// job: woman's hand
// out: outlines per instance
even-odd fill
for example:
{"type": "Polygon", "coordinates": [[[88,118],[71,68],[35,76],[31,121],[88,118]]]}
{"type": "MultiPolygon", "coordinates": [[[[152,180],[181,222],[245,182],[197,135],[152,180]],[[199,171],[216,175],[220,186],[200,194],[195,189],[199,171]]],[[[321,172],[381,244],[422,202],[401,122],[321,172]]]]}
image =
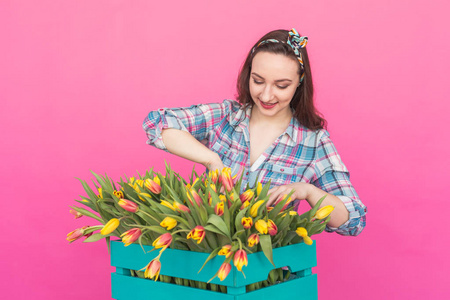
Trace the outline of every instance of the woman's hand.
{"type": "Polygon", "coordinates": [[[294,191],[291,197],[292,201],[298,199],[300,200],[307,199],[310,193],[311,189],[311,184],[306,183],[302,182],[296,182],[298,183],[293,183],[285,185],[277,186],[273,188],[268,191],[269,196],[269,200],[266,205],[267,207],[274,206],[281,200],[284,198],[284,195],[288,195],[293,189],[294,191]]]}
{"type": "Polygon", "coordinates": [[[219,170],[219,174],[221,172],[224,167],[223,163],[217,153],[214,153],[211,157],[204,165],[209,171],[212,171],[219,170]]]}

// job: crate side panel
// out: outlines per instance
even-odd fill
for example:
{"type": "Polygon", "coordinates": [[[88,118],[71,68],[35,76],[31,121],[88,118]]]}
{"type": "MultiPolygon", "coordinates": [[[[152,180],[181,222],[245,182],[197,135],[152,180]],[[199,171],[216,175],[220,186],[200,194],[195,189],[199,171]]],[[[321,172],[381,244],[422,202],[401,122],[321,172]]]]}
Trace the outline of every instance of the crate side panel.
{"type": "Polygon", "coordinates": [[[180,299],[187,300],[191,299],[195,300],[202,299],[232,300],[236,299],[234,297],[223,293],[176,285],[174,284],[160,282],[156,282],[152,280],[120,275],[115,273],[111,273],[112,287],[112,298],[121,300],[150,299],[180,299]]]}
{"type": "Polygon", "coordinates": [[[237,296],[235,300],[252,300],[256,299],[261,300],[286,299],[309,300],[318,300],[317,275],[312,273],[312,275],[302,278],[295,279],[279,284],[260,289],[252,292],[237,296]]]}

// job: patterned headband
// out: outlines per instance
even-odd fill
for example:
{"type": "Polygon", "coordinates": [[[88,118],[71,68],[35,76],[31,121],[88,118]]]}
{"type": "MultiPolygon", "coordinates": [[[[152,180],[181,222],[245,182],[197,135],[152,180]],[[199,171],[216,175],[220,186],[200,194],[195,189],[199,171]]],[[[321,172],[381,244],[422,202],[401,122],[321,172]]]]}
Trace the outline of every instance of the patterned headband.
{"type": "MultiPolygon", "coordinates": [[[[302,55],[300,51],[300,48],[304,48],[306,45],[308,41],[308,37],[304,36],[300,37],[300,36],[294,27],[289,32],[289,34],[288,39],[286,43],[292,48],[295,54],[296,55],[301,67],[301,75],[300,82],[302,82],[304,78],[304,67],[302,55]]],[[[280,41],[275,39],[268,39],[262,41],[252,49],[252,54],[253,54],[256,48],[263,44],[272,42],[273,43],[285,43],[284,41],[280,41]]]]}

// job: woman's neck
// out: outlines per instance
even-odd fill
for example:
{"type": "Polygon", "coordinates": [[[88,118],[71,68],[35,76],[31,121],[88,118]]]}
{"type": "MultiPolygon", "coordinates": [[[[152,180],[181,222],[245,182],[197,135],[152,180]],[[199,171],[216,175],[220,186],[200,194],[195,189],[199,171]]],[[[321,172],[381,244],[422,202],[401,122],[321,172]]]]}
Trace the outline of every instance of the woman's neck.
{"type": "Polygon", "coordinates": [[[269,116],[261,114],[261,113],[256,105],[253,105],[251,112],[250,119],[250,123],[253,124],[271,124],[271,127],[274,128],[282,129],[286,129],[289,125],[293,116],[291,109],[286,110],[286,112],[281,114],[277,114],[273,116],[269,116]]]}

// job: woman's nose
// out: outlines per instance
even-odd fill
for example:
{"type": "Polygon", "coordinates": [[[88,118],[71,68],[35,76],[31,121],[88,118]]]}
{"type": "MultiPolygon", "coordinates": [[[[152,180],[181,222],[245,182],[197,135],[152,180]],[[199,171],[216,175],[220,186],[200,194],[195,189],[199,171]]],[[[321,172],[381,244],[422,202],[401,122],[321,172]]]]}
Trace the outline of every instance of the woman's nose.
{"type": "Polygon", "coordinates": [[[267,102],[273,99],[273,94],[272,89],[270,85],[266,84],[261,94],[260,98],[263,102],[267,102]]]}

